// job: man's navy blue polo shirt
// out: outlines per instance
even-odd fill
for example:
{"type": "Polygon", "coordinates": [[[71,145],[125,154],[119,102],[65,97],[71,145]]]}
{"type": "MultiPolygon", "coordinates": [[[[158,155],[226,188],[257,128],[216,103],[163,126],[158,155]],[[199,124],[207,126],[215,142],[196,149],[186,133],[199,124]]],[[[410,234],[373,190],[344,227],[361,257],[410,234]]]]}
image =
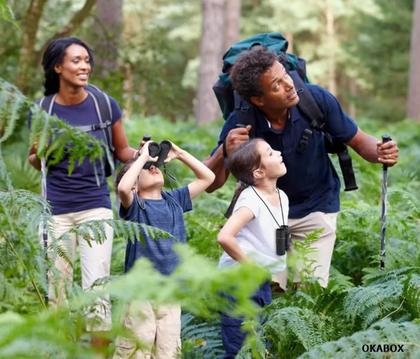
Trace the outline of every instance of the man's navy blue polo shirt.
{"type": "MultiPolygon", "coordinates": [[[[340,182],[337,174],[332,164],[325,147],[324,134],[318,130],[314,130],[304,153],[298,153],[297,149],[304,130],[310,128],[309,119],[305,119],[305,115],[299,111],[298,107],[294,106],[290,111],[289,118],[284,129],[280,130],[272,129],[262,113],[256,121],[255,133],[257,137],[265,139],[273,149],[281,151],[287,170],[287,174],[278,180],[277,185],[288,195],[290,207],[289,218],[301,218],[315,211],[321,211],[327,213],[339,212],[339,200],[340,182]]],[[[347,143],[357,133],[357,125],[342,109],[336,98],[326,90],[316,85],[307,85],[318,104],[325,117],[325,131],[338,140],[347,143]]],[[[225,123],[220,135],[218,145],[223,142],[228,132],[236,126],[236,114],[233,112],[225,123]]]]}

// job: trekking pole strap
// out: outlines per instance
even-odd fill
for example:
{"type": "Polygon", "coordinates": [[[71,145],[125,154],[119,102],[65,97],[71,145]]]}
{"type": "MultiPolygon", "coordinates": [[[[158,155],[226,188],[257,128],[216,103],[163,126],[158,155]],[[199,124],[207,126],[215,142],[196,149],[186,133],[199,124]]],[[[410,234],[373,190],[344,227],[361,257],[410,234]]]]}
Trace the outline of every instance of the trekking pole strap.
{"type": "Polygon", "coordinates": [[[356,181],[354,171],[353,172],[352,160],[348,152],[348,150],[346,146],[345,149],[338,153],[338,156],[340,168],[342,172],[344,184],[345,184],[345,191],[350,191],[359,189],[356,183],[356,181]]]}

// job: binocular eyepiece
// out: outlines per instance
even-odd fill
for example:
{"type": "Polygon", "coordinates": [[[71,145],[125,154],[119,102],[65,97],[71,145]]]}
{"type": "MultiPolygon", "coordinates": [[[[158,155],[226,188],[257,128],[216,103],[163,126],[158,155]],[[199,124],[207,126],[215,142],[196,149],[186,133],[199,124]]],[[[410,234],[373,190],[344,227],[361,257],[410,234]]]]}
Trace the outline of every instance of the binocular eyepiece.
{"type": "MultiPolygon", "coordinates": [[[[155,142],[150,142],[148,148],[150,157],[158,157],[157,161],[147,161],[143,167],[144,169],[148,169],[153,165],[157,167],[159,167],[163,165],[165,160],[167,157],[172,147],[172,145],[170,141],[164,140],[159,143],[155,142]]],[[[142,141],[150,141],[151,137],[149,136],[144,136],[142,141]]]]}

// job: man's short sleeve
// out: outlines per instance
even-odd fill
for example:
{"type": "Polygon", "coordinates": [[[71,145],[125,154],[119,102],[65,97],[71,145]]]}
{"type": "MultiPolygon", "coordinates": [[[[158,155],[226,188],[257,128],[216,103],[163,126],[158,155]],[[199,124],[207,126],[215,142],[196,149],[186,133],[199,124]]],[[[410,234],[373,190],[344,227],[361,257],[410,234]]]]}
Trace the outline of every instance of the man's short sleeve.
{"type": "Polygon", "coordinates": [[[347,142],[353,138],[357,132],[357,126],[354,120],[349,117],[343,110],[337,99],[328,91],[316,85],[308,85],[309,88],[325,116],[325,130],[334,138],[342,142],[347,142]]]}
{"type": "Polygon", "coordinates": [[[188,189],[188,186],[184,186],[184,187],[167,192],[167,194],[171,196],[181,207],[184,213],[185,212],[192,210],[192,203],[190,193],[188,189]]]}
{"type": "Polygon", "coordinates": [[[112,115],[112,124],[114,124],[119,120],[122,118],[122,112],[116,100],[110,96],[109,97],[111,105],[112,115]]]}
{"type": "Polygon", "coordinates": [[[138,210],[138,201],[137,194],[134,194],[133,196],[133,200],[131,204],[128,208],[125,208],[122,204],[120,205],[119,214],[120,218],[127,220],[131,220],[136,219],[136,214],[138,210]]]}

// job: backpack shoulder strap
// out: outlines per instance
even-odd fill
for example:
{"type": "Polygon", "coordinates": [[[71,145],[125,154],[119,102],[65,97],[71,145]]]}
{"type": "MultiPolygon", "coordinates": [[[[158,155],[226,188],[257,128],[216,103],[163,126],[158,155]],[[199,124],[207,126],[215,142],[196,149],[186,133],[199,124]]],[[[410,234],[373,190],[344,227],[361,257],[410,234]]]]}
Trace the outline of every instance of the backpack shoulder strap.
{"type": "Polygon", "coordinates": [[[300,76],[297,71],[290,71],[289,74],[295,84],[296,90],[299,96],[299,100],[298,107],[305,115],[310,121],[310,126],[315,129],[319,129],[323,130],[325,123],[324,119],[324,115],[320,108],[318,104],[300,76]]]}
{"type": "Polygon", "coordinates": [[[112,110],[110,100],[108,95],[97,87],[93,85],[89,85],[85,88],[92,97],[94,101],[95,106],[101,125],[100,127],[104,130],[107,144],[112,153],[114,150],[112,139],[112,110]]]}
{"type": "Polygon", "coordinates": [[[236,116],[236,126],[239,127],[251,125],[251,130],[249,134],[250,139],[256,137],[256,121],[258,116],[257,112],[258,110],[253,105],[246,101],[242,99],[236,91],[234,91],[234,109],[236,116]]]}
{"type": "MultiPolygon", "coordinates": [[[[310,125],[312,129],[318,129],[322,131],[326,139],[327,150],[328,149],[330,153],[335,153],[338,155],[339,163],[343,176],[346,191],[357,190],[357,186],[351,159],[346,145],[333,139],[331,135],[325,129],[325,122],[324,115],[315,99],[299,75],[296,71],[290,71],[290,75],[294,81],[299,97],[298,107],[310,121],[310,125]]],[[[304,151],[312,134],[312,130],[306,129],[302,135],[298,147],[297,151],[302,152],[304,151]]]]}
{"type": "Polygon", "coordinates": [[[52,114],[52,110],[56,95],[57,94],[53,94],[53,95],[44,96],[37,102],[40,107],[46,112],[50,115],[52,114]]]}

